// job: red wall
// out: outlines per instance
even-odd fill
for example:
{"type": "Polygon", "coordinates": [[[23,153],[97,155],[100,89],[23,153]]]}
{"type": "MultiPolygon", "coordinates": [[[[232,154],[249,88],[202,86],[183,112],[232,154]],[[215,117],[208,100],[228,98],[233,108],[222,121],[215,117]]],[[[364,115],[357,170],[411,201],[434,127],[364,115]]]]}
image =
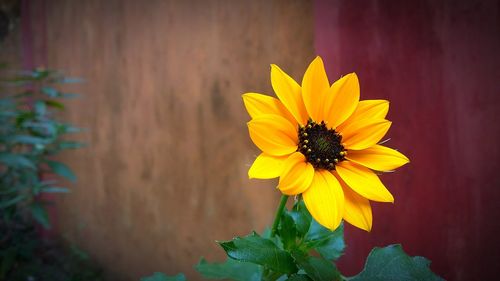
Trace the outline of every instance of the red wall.
{"type": "Polygon", "coordinates": [[[498,1],[345,1],[316,0],[315,5],[315,46],[318,54],[323,57],[331,78],[354,71],[360,76],[362,99],[381,98],[391,100],[391,108],[388,118],[394,121],[390,134],[389,146],[397,148],[409,156],[411,163],[393,174],[383,175],[383,180],[395,196],[395,204],[374,204],[374,227],[370,234],[351,227],[346,227],[347,252],[339,266],[350,275],[361,270],[366,256],[372,247],[401,242],[406,251],[413,255],[422,255],[432,260],[431,268],[442,277],[451,280],[493,280],[500,260],[499,238],[500,234],[500,161],[499,137],[500,133],[500,5],[498,1]]]}

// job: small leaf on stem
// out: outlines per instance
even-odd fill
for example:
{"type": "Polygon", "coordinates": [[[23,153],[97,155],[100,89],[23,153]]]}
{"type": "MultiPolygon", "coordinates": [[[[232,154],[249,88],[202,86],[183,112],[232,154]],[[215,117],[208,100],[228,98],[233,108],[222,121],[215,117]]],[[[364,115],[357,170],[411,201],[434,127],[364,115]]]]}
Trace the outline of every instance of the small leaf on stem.
{"type": "Polygon", "coordinates": [[[222,242],[219,243],[226,252],[229,257],[239,261],[249,262],[262,265],[276,272],[290,274],[297,272],[297,267],[296,267],[293,259],[289,253],[281,249],[271,240],[263,238],[255,232],[245,237],[237,237],[230,241],[222,242]]]}

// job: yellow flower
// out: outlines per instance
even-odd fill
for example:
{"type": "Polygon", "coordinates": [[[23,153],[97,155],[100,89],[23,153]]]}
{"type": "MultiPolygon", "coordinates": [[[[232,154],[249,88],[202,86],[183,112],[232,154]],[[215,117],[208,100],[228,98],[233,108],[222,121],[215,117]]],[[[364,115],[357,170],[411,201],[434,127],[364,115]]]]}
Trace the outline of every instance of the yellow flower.
{"type": "Polygon", "coordinates": [[[389,102],[385,100],[359,100],[360,92],[358,79],[355,73],[348,74],[330,85],[321,58],[317,56],[305,71],[301,86],[277,66],[271,64],[271,82],[278,99],[265,95],[254,93],[243,94],[244,105],[252,119],[248,124],[249,133],[253,142],[262,152],[256,159],[248,172],[250,178],[268,179],[279,177],[278,187],[283,194],[290,195],[301,194],[307,208],[316,221],[332,230],[338,227],[342,219],[359,228],[370,231],[372,224],[372,213],[369,200],[381,202],[395,202],[392,194],[388,191],[374,171],[391,171],[409,162],[408,158],[397,151],[378,144],[391,126],[391,122],[385,119],[389,108],[389,102]]]}

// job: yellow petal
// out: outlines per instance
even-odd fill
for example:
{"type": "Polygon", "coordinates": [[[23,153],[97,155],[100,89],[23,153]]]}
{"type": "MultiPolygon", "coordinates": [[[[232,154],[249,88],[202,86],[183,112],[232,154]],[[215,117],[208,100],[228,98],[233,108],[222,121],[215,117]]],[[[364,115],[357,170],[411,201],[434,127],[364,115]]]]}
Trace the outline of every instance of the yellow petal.
{"type": "Polygon", "coordinates": [[[290,114],[283,104],[277,99],[273,97],[266,95],[255,93],[247,93],[242,95],[245,106],[250,116],[254,118],[264,114],[270,114],[279,115],[284,117],[289,120],[293,125],[298,124],[294,117],[290,114]]]}
{"type": "Polygon", "coordinates": [[[296,152],[291,155],[285,161],[282,173],[279,180],[279,188],[283,194],[290,195],[296,195],[301,193],[305,191],[310,185],[314,175],[314,169],[312,165],[307,162],[303,154],[299,152],[296,152]]]}
{"type": "Polygon", "coordinates": [[[349,150],[360,150],[365,149],[374,145],[380,141],[382,137],[386,134],[389,129],[391,125],[390,121],[383,119],[362,119],[354,122],[343,128],[340,132],[342,136],[342,141],[345,147],[349,150]]]}
{"type": "Polygon", "coordinates": [[[381,202],[394,202],[394,199],[392,195],[386,188],[375,173],[369,169],[349,161],[342,161],[335,167],[338,174],[345,183],[358,194],[370,200],[381,202]]]}
{"type": "Polygon", "coordinates": [[[310,117],[314,120],[319,122],[323,120],[323,103],[324,97],[330,86],[325,70],[322,59],[318,56],[313,61],[309,66],[304,75],[302,82],[302,93],[305,106],[310,117]]]}
{"type": "Polygon", "coordinates": [[[303,193],[303,198],[307,208],[313,217],[318,223],[331,230],[335,230],[340,225],[344,212],[344,195],[339,182],[329,171],[322,170],[315,171],[313,180],[310,187],[303,193]]]}
{"type": "Polygon", "coordinates": [[[287,119],[278,115],[267,114],[261,115],[253,119],[247,123],[249,130],[250,137],[256,146],[268,154],[275,156],[281,156],[291,154],[297,150],[298,137],[297,134],[297,128],[290,123],[287,119]]]}
{"type": "Polygon", "coordinates": [[[342,131],[346,126],[353,122],[358,120],[371,118],[374,119],[384,119],[387,115],[389,108],[389,101],[385,100],[363,100],[358,103],[358,105],[352,115],[340,125],[338,126],[338,130],[342,131]]]}
{"type": "Polygon", "coordinates": [[[349,117],[355,110],[359,101],[360,94],[360,90],[358,78],[354,72],[339,79],[333,84],[325,95],[324,104],[324,119],[327,123],[329,128],[335,128],[349,117]]]}
{"type": "Polygon", "coordinates": [[[374,146],[361,150],[355,150],[349,151],[349,153],[346,157],[353,162],[357,163],[374,170],[383,171],[388,171],[393,170],[409,162],[409,160],[406,156],[399,152],[393,149],[380,145],[374,145],[374,146]]]}
{"type": "Polygon", "coordinates": [[[280,100],[290,113],[294,116],[298,123],[303,125],[307,123],[308,115],[303,101],[301,92],[301,88],[298,83],[294,80],[277,66],[273,64],[271,67],[271,80],[272,86],[276,94],[280,100]]]}
{"type": "Polygon", "coordinates": [[[288,158],[288,155],[284,156],[273,156],[265,153],[261,153],[255,160],[248,172],[249,178],[268,179],[279,177],[282,173],[285,160],[288,158]]]}
{"type": "Polygon", "coordinates": [[[372,212],[369,200],[359,195],[355,192],[342,181],[339,177],[337,173],[334,173],[339,181],[342,187],[344,193],[345,201],[344,220],[353,225],[366,231],[370,231],[372,227],[372,212]]]}

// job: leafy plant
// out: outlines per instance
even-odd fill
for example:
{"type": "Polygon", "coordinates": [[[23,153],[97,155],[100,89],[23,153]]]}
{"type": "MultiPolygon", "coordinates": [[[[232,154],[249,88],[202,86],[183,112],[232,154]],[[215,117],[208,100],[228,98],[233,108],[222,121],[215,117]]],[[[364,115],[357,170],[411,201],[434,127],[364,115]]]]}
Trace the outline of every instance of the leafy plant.
{"type": "Polygon", "coordinates": [[[67,134],[79,132],[78,128],[57,119],[57,113],[65,109],[62,99],[75,96],[74,95],[61,92],[53,87],[58,83],[66,83],[75,81],[63,77],[55,71],[39,69],[2,79],[3,90],[11,92],[0,99],[0,206],[3,215],[2,222],[7,223],[28,211],[37,222],[48,228],[50,224],[45,206],[47,202],[37,200],[39,195],[45,193],[66,193],[68,189],[59,185],[56,179],[47,180],[46,176],[50,174],[56,174],[72,182],[76,181],[76,177],[69,167],[61,162],[55,161],[53,157],[64,150],[78,148],[82,146],[81,142],[67,140],[63,138],[67,134]]]}
{"type": "Polygon", "coordinates": [[[403,281],[430,280],[442,280],[429,270],[430,261],[422,257],[409,257],[402,249],[401,245],[393,245],[383,248],[376,248],[370,253],[363,271],[354,277],[344,277],[335,266],[335,261],[341,257],[345,248],[342,225],[334,231],[329,230],[318,223],[312,218],[302,200],[298,200],[290,211],[284,209],[280,218],[277,229],[277,237],[264,237],[254,233],[245,237],[237,237],[232,240],[219,243],[226,252],[229,258],[223,264],[207,263],[203,258],[195,268],[206,278],[213,279],[227,279],[243,281],[270,280],[317,280],[321,281],[344,280],[367,280],[371,281],[394,280],[403,281]]]}
{"type": "MultiPolygon", "coordinates": [[[[64,99],[75,97],[76,95],[62,92],[56,88],[60,84],[77,82],[80,80],[63,77],[59,72],[42,69],[38,69],[32,71],[16,73],[3,70],[0,85],[2,89],[2,96],[0,102],[0,229],[2,235],[0,242],[0,280],[15,280],[16,268],[22,267],[34,258],[34,250],[39,249],[38,240],[33,221],[46,228],[50,228],[50,222],[46,207],[51,204],[40,195],[47,193],[65,193],[69,191],[66,187],[59,184],[59,179],[63,178],[72,182],[76,182],[76,176],[67,165],[54,159],[61,151],[82,147],[83,143],[66,139],[66,135],[82,131],[70,124],[62,121],[58,118],[58,113],[65,110],[64,99]]],[[[23,271],[27,270],[25,266],[23,271]]]]}
{"type": "MultiPolygon", "coordinates": [[[[284,209],[279,218],[275,237],[272,231],[266,231],[261,235],[254,232],[244,237],[237,237],[229,241],[218,242],[225,251],[228,257],[224,263],[209,263],[203,257],[195,267],[203,277],[208,279],[246,281],[274,280],[313,281],[418,281],[438,281],[443,280],[429,269],[430,261],[422,257],[410,257],[405,253],[400,245],[392,245],[382,248],[374,248],[367,259],[364,270],[356,276],[350,277],[343,276],[335,266],[335,262],[342,256],[345,249],[343,234],[343,224],[333,232],[322,226],[312,218],[302,200],[297,200],[291,210],[284,209]]],[[[157,279],[142,279],[159,281],[178,280],[163,274],[157,275],[157,279]]]]}

